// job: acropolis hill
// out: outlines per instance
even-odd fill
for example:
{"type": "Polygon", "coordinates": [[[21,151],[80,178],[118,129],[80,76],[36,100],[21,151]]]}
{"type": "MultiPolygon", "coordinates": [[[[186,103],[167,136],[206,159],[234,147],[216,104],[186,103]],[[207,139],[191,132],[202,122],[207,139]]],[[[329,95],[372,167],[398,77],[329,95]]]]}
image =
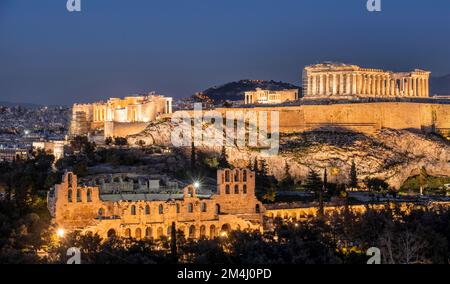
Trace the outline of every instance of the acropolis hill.
{"type": "MultiPolygon", "coordinates": [[[[429,82],[430,72],[417,69],[411,72],[396,73],[377,69],[362,68],[355,65],[332,63],[324,63],[305,67],[303,74],[303,99],[286,105],[247,105],[241,108],[221,108],[215,109],[221,113],[243,111],[279,111],[279,128],[281,133],[294,133],[310,131],[354,131],[364,133],[373,133],[385,128],[402,130],[406,129],[429,132],[438,132],[447,136],[450,129],[450,105],[447,101],[429,97],[429,82]]],[[[72,134],[84,135],[103,128],[105,136],[122,137],[138,134],[153,122],[162,117],[171,117],[171,98],[151,95],[151,96],[121,99],[111,99],[106,103],[74,106],[73,113],[72,134]]]]}

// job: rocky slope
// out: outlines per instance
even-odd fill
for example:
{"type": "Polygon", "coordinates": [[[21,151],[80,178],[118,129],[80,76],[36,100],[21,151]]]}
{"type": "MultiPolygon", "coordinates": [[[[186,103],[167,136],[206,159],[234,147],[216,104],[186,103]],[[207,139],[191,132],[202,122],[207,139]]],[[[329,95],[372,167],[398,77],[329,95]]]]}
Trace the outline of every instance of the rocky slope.
{"type": "MultiPolygon", "coordinates": [[[[280,150],[279,155],[271,157],[263,157],[258,149],[230,147],[226,149],[231,163],[236,166],[246,166],[255,159],[266,161],[270,172],[278,179],[284,178],[286,164],[289,165],[291,175],[298,180],[303,180],[307,175],[310,167],[318,171],[322,171],[327,168],[330,182],[347,182],[352,161],[357,165],[358,179],[371,178],[379,178],[385,180],[393,187],[399,188],[408,177],[417,175],[421,167],[425,167],[429,175],[450,177],[450,146],[448,142],[437,137],[425,135],[404,130],[397,130],[385,129],[375,134],[369,135],[354,133],[340,133],[322,132],[282,135],[280,142],[280,150]]],[[[171,134],[175,126],[170,122],[164,122],[150,126],[140,134],[128,137],[129,142],[133,144],[140,140],[145,141],[147,145],[158,145],[171,146],[171,134]]],[[[215,147],[196,147],[200,151],[208,151],[218,155],[222,149],[219,145],[215,147]]]]}

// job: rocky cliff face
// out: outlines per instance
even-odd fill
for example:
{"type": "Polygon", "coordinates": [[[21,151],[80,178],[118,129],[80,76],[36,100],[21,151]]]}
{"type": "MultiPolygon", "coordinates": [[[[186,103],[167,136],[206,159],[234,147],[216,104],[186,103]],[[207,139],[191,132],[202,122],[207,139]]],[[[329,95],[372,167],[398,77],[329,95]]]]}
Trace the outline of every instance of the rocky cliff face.
{"type": "MultiPolygon", "coordinates": [[[[289,165],[291,175],[298,180],[303,180],[307,175],[310,167],[320,172],[328,168],[328,178],[330,182],[348,182],[349,172],[353,160],[356,164],[359,179],[370,178],[379,178],[385,180],[393,187],[399,188],[408,177],[418,174],[421,167],[425,167],[429,175],[450,177],[450,146],[448,142],[437,137],[425,135],[404,130],[384,129],[372,135],[366,135],[357,133],[327,132],[316,132],[286,135],[281,135],[279,155],[271,157],[263,157],[258,149],[231,147],[227,148],[228,156],[231,164],[240,167],[248,166],[250,162],[256,159],[266,161],[270,172],[278,179],[284,179],[286,164],[289,165]]],[[[140,134],[128,137],[130,143],[135,143],[140,140],[145,141],[147,145],[156,145],[171,146],[171,133],[175,126],[170,121],[153,125],[140,134]]],[[[220,146],[214,147],[196,147],[200,151],[206,151],[219,154],[221,150],[220,146]]]]}

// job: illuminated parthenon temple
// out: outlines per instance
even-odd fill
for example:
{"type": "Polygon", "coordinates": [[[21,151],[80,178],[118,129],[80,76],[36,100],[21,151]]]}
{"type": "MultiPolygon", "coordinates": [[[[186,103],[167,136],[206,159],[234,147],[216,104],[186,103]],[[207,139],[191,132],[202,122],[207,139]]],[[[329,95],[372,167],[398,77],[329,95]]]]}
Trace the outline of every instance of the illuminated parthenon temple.
{"type": "Polygon", "coordinates": [[[397,73],[375,69],[364,68],[354,65],[350,65],[338,63],[324,63],[305,67],[303,77],[305,90],[305,97],[310,98],[344,98],[367,97],[429,97],[429,84],[430,72],[417,69],[411,72],[405,72],[397,73]]]}

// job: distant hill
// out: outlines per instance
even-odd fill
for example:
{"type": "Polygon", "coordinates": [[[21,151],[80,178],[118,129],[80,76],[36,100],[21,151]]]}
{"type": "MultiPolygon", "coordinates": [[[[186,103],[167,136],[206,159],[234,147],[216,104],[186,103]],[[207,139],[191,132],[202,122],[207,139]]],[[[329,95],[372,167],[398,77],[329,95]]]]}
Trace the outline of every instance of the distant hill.
{"type": "Polygon", "coordinates": [[[258,80],[240,80],[242,81],[233,82],[225,84],[220,86],[216,86],[208,89],[202,92],[197,93],[193,98],[201,101],[210,100],[214,101],[216,103],[222,102],[227,100],[231,101],[235,101],[244,100],[244,93],[248,91],[252,91],[258,88],[272,90],[295,89],[300,89],[300,87],[287,83],[281,82],[258,80]]]}
{"type": "Polygon", "coordinates": [[[18,106],[26,108],[37,108],[42,107],[42,105],[29,103],[18,103],[14,102],[0,101],[0,106],[9,107],[13,107],[18,106]]]}
{"type": "Polygon", "coordinates": [[[450,74],[440,77],[434,77],[430,79],[430,95],[435,95],[433,94],[441,95],[445,95],[450,96],[450,74]]]}
{"type": "Polygon", "coordinates": [[[20,103],[14,102],[0,101],[0,106],[7,107],[20,107],[32,109],[41,108],[45,106],[52,108],[55,107],[66,107],[62,105],[45,105],[29,103],[20,103]]]}

